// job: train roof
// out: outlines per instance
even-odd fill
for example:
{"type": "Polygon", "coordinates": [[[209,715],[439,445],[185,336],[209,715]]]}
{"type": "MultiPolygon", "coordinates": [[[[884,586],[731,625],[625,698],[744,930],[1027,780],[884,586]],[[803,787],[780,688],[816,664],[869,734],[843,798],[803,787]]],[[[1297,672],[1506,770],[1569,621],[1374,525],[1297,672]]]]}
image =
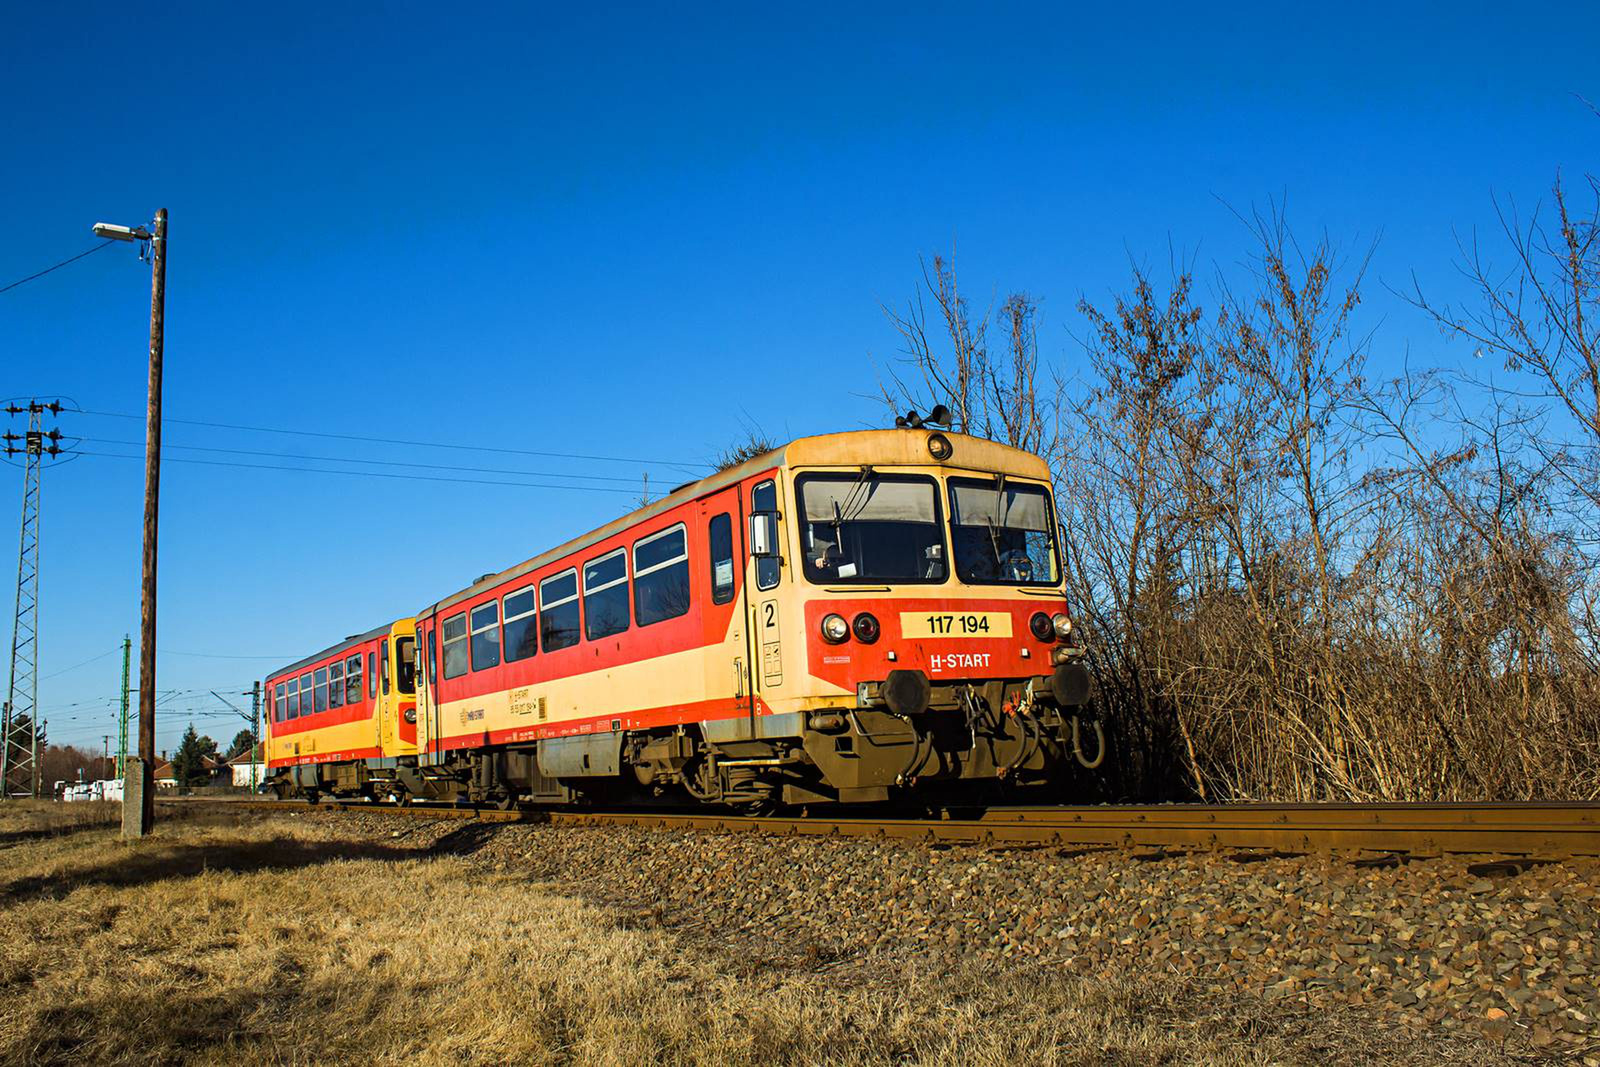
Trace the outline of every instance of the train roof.
{"type": "Polygon", "coordinates": [[[953,470],[999,473],[1049,481],[1049,466],[1037,455],[994,441],[928,428],[900,428],[842,432],[802,437],[731,467],[679,487],[663,498],[520,563],[481,578],[473,584],[417,611],[418,618],[450,607],[495,586],[535,570],[708,493],[716,492],[758,473],[778,467],[858,466],[864,462],[884,466],[939,466],[953,470]],[[926,441],[933,432],[941,432],[954,444],[952,455],[941,464],[930,457],[926,441]]]}
{"type": "Polygon", "coordinates": [[[350,636],[321,650],[267,674],[265,679],[272,679],[280,675],[296,672],[343,649],[385,636],[390,630],[393,623],[387,623],[363,634],[350,636]]]}

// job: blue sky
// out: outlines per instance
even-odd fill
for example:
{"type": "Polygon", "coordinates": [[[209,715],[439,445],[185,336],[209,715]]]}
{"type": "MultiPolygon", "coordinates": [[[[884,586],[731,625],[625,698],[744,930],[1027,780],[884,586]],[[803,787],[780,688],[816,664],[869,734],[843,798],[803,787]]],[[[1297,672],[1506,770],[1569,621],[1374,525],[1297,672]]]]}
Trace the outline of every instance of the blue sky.
{"type": "MultiPolygon", "coordinates": [[[[1503,5],[1344,5],[1335,17],[1279,4],[1073,11],[1063,7],[700,9],[392,5],[355,14],[317,6],[165,5],[159,14],[36,5],[9,10],[0,50],[0,190],[8,209],[0,285],[89,247],[92,221],[145,222],[162,205],[171,211],[166,408],[169,418],[502,448],[648,459],[653,487],[682,480],[660,461],[703,462],[752,425],[781,437],[882,424],[874,368],[897,348],[879,307],[912,293],[920,255],[952,247],[975,298],[1024,288],[1044,299],[1043,354],[1071,373],[1079,295],[1098,301],[1124,284],[1130,257],[1164,270],[1170,245],[1204,265],[1236,263],[1245,238],[1230,210],[1285,197],[1298,231],[1326,230],[1353,252],[1379,238],[1364,306],[1376,368],[1460,358],[1382,284],[1404,285],[1413,271],[1439,296],[1462,295],[1452,263],[1457,236],[1494,228],[1491,193],[1533,204],[1557,174],[1593,169],[1600,123],[1572,94],[1600,98],[1600,8],[1508,12],[1503,5]]],[[[169,457],[271,465],[332,466],[178,446],[554,472],[582,491],[169,464],[163,472],[159,688],[166,691],[157,746],[170,749],[188,720],[225,741],[236,729],[205,690],[238,693],[268,668],[392,617],[625,511],[646,465],[337,441],[171,424],[169,457]]],[[[122,633],[137,633],[141,463],[89,455],[45,474],[41,700],[54,740],[96,745],[111,727],[122,633]]],[[[119,245],[0,297],[0,395],[65,394],[93,412],[143,411],[149,273],[119,245]]],[[[138,420],[76,415],[59,421],[95,452],[138,454],[138,420]]],[[[13,544],[21,477],[0,470],[0,544],[13,544]]]]}

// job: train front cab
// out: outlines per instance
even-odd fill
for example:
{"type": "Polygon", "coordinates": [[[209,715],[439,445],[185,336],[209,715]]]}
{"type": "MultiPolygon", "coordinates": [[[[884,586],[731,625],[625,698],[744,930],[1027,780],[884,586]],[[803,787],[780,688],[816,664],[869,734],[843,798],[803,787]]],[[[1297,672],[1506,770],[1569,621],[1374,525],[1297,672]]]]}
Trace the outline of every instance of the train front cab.
{"type": "Polygon", "coordinates": [[[416,628],[415,618],[404,618],[393,623],[379,642],[378,717],[379,739],[383,768],[388,769],[414,762],[418,749],[415,640],[416,628]]]}
{"type": "Polygon", "coordinates": [[[1103,746],[1097,725],[1085,714],[1090,685],[1067,611],[1057,524],[1046,464],[1036,456],[986,440],[922,430],[893,430],[802,439],[787,447],[784,468],[746,488],[750,719],[704,723],[726,766],[745,761],[751,778],[780,786],[784,803],[879,801],[924,792],[994,794],[994,786],[1060,781],[1072,763],[1097,766],[1103,746]],[[804,759],[784,745],[798,738],[804,759]]]}

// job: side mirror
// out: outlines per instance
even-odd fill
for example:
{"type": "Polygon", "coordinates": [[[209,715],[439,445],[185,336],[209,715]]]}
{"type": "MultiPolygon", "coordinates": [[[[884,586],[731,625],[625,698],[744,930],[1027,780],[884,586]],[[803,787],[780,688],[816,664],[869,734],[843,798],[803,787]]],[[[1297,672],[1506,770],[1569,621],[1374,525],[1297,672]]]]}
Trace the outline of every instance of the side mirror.
{"type": "Polygon", "coordinates": [[[778,514],[770,512],[751,514],[749,521],[750,530],[749,543],[751,556],[757,558],[769,558],[778,556],[778,514]]]}

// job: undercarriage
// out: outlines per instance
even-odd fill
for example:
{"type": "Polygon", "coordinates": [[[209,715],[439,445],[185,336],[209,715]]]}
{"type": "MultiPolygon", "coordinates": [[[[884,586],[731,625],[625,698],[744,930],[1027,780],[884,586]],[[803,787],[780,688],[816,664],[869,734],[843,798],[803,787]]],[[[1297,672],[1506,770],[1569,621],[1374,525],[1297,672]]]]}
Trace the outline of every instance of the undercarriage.
{"type": "Polygon", "coordinates": [[[758,811],[797,806],[932,801],[989,787],[1022,790],[1061,782],[1075,766],[1094,771],[1104,758],[1105,742],[1099,723],[1082,706],[1063,703],[1043,678],[921,685],[911,714],[894,708],[905,699],[888,683],[862,685],[857,706],[695,723],[644,731],[609,730],[511,745],[452,750],[427,762],[414,758],[313,765],[283,769],[272,782],[280,795],[359,797],[403,803],[416,799],[498,806],[591,802],[681,805],[695,803],[758,811]]]}

